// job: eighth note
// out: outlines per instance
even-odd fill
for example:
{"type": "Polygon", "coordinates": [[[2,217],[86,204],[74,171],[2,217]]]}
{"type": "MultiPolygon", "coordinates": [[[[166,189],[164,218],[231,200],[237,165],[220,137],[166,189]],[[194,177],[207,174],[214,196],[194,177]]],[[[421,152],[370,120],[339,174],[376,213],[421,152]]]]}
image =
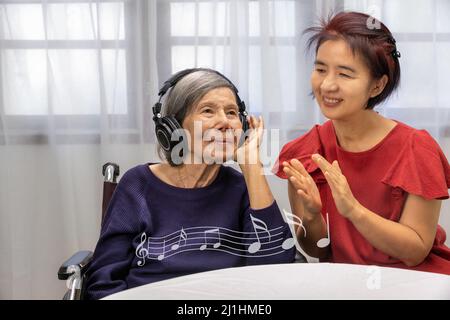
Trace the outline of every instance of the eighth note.
{"type": "Polygon", "coordinates": [[[248,251],[250,253],[255,253],[259,251],[261,247],[261,244],[260,239],[258,235],[257,229],[260,230],[267,232],[269,237],[269,242],[270,240],[270,233],[267,226],[262,220],[255,218],[251,215],[250,216],[253,227],[255,231],[255,234],[257,238],[257,241],[253,243],[249,246],[248,251]]]}
{"type": "MultiPolygon", "coordinates": [[[[303,230],[304,237],[306,237],[306,230],[301,219],[293,214],[283,209],[284,214],[286,218],[286,222],[290,225],[296,225],[302,228],[303,230]]],[[[282,244],[282,249],[286,250],[290,249],[295,245],[296,241],[293,236],[284,240],[282,244]]]]}
{"type": "Polygon", "coordinates": [[[283,209],[283,211],[286,217],[287,221],[288,224],[292,225],[296,225],[302,228],[304,232],[304,236],[306,239],[306,230],[301,219],[293,214],[283,209]]]}
{"type": "Polygon", "coordinates": [[[177,250],[180,246],[181,241],[184,240],[184,245],[186,245],[187,235],[183,228],[182,228],[179,236],[179,240],[177,244],[172,245],[171,249],[173,250],[177,250]]]}
{"type": "Polygon", "coordinates": [[[327,247],[330,243],[330,237],[329,222],[328,213],[326,213],[327,235],[327,237],[322,239],[318,240],[317,245],[319,248],[323,248],[327,247]]]}
{"type": "Polygon", "coordinates": [[[287,250],[292,248],[292,246],[293,248],[295,244],[295,240],[292,236],[291,238],[288,238],[283,241],[282,245],[282,249],[287,250]]]}
{"type": "Polygon", "coordinates": [[[214,229],[212,229],[204,231],[204,239],[205,243],[204,244],[200,246],[199,250],[203,251],[204,250],[207,248],[206,234],[209,233],[217,233],[218,238],[218,242],[214,243],[213,246],[216,249],[220,246],[221,242],[220,236],[220,232],[218,228],[214,229]]]}

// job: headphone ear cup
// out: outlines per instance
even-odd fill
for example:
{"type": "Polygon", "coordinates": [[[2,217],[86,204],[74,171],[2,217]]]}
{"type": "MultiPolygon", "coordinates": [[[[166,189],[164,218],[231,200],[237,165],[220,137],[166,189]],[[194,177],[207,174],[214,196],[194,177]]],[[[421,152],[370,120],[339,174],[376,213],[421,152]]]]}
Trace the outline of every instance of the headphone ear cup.
{"type": "Polygon", "coordinates": [[[242,123],[242,129],[244,133],[245,134],[249,128],[249,125],[247,120],[247,116],[246,116],[241,113],[239,115],[241,123],[242,123]]]}
{"type": "Polygon", "coordinates": [[[155,130],[157,139],[160,145],[164,150],[164,151],[169,152],[173,149],[175,145],[184,140],[183,135],[181,135],[180,129],[182,129],[177,120],[172,116],[166,116],[157,120],[157,122],[155,125],[155,130]]]}
{"type": "Polygon", "coordinates": [[[242,113],[239,113],[239,117],[242,124],[242,128],[243,132],[240,138],[239,137],[238,147],[242,146],[244,143],[246,139],[246,134],[249,128],[249,125],[247,120],[247,116],[242,113]]]}

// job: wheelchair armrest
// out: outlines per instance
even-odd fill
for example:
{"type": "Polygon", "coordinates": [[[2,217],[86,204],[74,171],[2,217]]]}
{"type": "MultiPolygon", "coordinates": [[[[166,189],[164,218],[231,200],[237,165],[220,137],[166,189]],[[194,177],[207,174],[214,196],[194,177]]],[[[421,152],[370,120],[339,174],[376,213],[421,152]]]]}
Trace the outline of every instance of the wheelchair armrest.
{"type": "Polygon", "coordinates": [[[104,180],[105,182],[109,182],[116,183],[116,180],[117,178],[120,174],[120,168],[117,164],[109,162],[107,163],[105,163],[102,167],[102,175],[104,176],[104,180]]]}
{"type": "Polygon", "coordinates": [[[93,252],[89,251],[79,251],[76,253],[62,264],[58,271],[58,279],[61,280],[65,280],[69,278],[69,276],[73,274],[73,271],[69,270],[69,267],[74,265],[79,267],[81,272],[83,273],[83,272],[91,261],[92,261],[93,252]]]}

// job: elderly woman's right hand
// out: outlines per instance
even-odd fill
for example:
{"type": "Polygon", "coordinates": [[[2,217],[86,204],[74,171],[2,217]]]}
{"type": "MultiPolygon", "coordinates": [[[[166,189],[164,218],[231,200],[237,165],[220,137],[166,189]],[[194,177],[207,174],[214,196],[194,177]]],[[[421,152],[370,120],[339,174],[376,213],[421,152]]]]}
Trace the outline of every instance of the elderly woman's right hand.
{"type": "Polygon", "coordinates": [[[289,183],[293,186],[296,191],[296,194],[301,198],[304,205],[305,210],[309,213],[314,215],[320,213],[322,208],[322,204],[319,191],[316,184],[313,179],[306,170],[301,163],[301,162],[296,159],[293,159],[288,162],[287,161],[283,162],[283,172],[287,175],[289,183]]]}

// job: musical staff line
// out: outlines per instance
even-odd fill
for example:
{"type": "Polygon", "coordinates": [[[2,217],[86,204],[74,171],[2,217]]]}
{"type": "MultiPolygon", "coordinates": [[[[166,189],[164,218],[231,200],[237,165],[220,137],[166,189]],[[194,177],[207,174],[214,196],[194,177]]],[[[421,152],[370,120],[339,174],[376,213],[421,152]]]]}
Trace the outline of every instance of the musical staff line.
{"type": "MultiPolygon", "coordinates": [[[[222,246],[218,248],[207,248],[208,251],[217,251],[222,252],[236,256],[248,258],[250,257],[253,258],[259,258],[271,256],[282,253],[286,250],[283,249],[274,253],[261,255],[261,254],[256,255],[242,254],[235,253],[229,250],[224,250],[219,248],[224,248],[236,250],[234,248],[226,246],[222,246]]],[[[192,248],[194,249],[186,249],[182,251],[176,251],[171,254],[168,255],[164,258],[166,259],[178,254],[191,251],[197,251],[200,249],[196,248],[192,248]]],[[[146,259],[151,260],[157,260],[157,258],[153,257],[149,257],[146,259]]],[[[260,250],[263,251],[265,250],[260,250]]]]}
{"type": "Polygon", "coordinates": [[[238,231],[222,227],[216,227],[203,226],[183,228],[164,236],[156,237],[149,237],[143,232],[140,237],[140,242],[137,247],[135,253],[136,257],[140,259],[136,264],[141,267],[145,264],[146,260],[156,260],[161,261],[181,253],[192,251],[218,251],[242,257],[265,257],[280,253],[293,247],[294,243],[294,238],[286,238],[286,230],[291,231],[287,224],[270,229],[264,221],[250,214],[250,221],[253,228],[254,232],[238,231]]]}
{"type": "MultiPolygon", "coordinates": [[[[284,242],[287,240],[283,237],[276,238],[274,236],[271,241],[262,243],[265,248],[258,250],[259,254],[255,255],[248,251],[251,243],[240,243],[232,242],[233,244],[237,244],[242,247],[247,247],[246,249],[242,249],[225,244],[232,241],[225,239],[221,240],[220,246],[212,247],[205,246],[204,250],[215,250],[221,248],[225,248],[230,250],[221,250],[224,252],[232,253],[231,251],[239,252],[234,255],[238,255],[242,257],[255,257],[268,256],[263,253],[280,248],[284,250],[289,249],[284,247],[284,242]]],[[[190,240],[200,240],[193,243],[186,244],[179,250],[170,250],[171,245],[167,244],[163,247],[158,247],[152,254],[150,250],[143,249],[138,256],[142,260],[137,262],[139,267],[145,264],[145,260],[156,260],[161,261],[177,254],[193,250],[198,251],[204,243],[202,237],[190,240]]],[[[208,237],[206,238],[216,240],[216,237],[208,237]]]]}
{"type": "MultiPolygon", "coordinates": [[[[163,242],[152,242],[148,241],[149,245],[145,248],[150,249],[160,249],[163,242]],[[155,246],[150,246],[153,245],[155,246]]],[[[238,242],[227,239],[225,238],[229,236],[229,235],[221,233],[221,236],[223,239],[225,241],[236,244],[241,244],[244,242],[238,242]]],[[[188,236],[190,240],[195,240],[199,239],[203,240],[205,236],[200,236],[192,237],[193,233],[189,233],[188,236]]],[[[257,240],[258,238],[254,237],[250,237],[246,238],[242,237],[237,239],[244,240],[257,240]]],[[[166,241],[170,246],[172,243],[168,241],[174,240],[174,244],[175,243],[179,241],[176,237],[166,241]]],[[[272,237],[276,237],[282,235],[283,233],[281,232],[279,233],[273,234],[272,237]]],[[[270,238],[267,236],[265,237],[259,237],[264,240],[270,238]]],[[[196,235],[197,234],[204,234],[204,232],[195,232],[196,235]]],[[[213,237],[209,237],[208,239],[214,239],[213,237]]],[[[264,243],[269,243],[266,241],[264,241],[264,243]]],[[[232,237],[235,238],[237,237],[232,237]]]]}
{"type": "MultiPolygon", "coordinates": [[[[224,227],[210,226],[200,226],[198,227],[194,227],[184,228],[184,232],[185,230],[188,234],[190,230],[195,229],[210,229],[219,228],[220,230],[224,230],[235,233],[241,234],[243,235],[248,234],[250,235],[255,233],[253,232],[243,232],[230,229],[224,227]]],[[[180,232],[180,230],[171,233],[167,235],[159,237],[148,237],[148,239],[161,240],[161,244],[163,240],[167,238],[167,237],[174,236],[174,238],[178,238],[178,236],[180,232]]],[[[284,228],[284,226],[280,226],[272,229],[267,230],[270,232],[274,232],[280,229],[284,228]]],[[[241,238],[236,236],[230,235],[232,237],[241,238]]]]}
{"type": "MultiPolygon", "coordinates": [[[[188,238],[191,240],[200,240],[197,242],[188,243],[184,245],[183,246],[183,247],[190,246],[194,245],[199,247],[204,244],[204,237],[199,237],[195,238],[188,238]]],[[[221,239],[221,243],[225,242],[241,246],[249,246],[252,244],[250,243],[240,242],[236,242],[229,240],[225,239],[221,239]]],[[[285,240],[284,236],[279,238],[266,242],[261,243],[264,245],[268,245],[272,244],[285,240]]],[[[217,240],[217,237],[206,237],[206,239],[213,240],[217,240]]],[[[163,247],[161,246],[159,247],[153,247],[153,249],[159,249],[160,251],[163,247]]],[[[247,251],[249,250],[246,250],[237,249],[235,250],[247,251]]],[[[170,244],[166,244],[166,247],[170,247],[170,244]]],[[[155,250],[155,253],[159,251],[155,250]]],[[[265,249],[260,249],[263,250],[265,249]]]]}

